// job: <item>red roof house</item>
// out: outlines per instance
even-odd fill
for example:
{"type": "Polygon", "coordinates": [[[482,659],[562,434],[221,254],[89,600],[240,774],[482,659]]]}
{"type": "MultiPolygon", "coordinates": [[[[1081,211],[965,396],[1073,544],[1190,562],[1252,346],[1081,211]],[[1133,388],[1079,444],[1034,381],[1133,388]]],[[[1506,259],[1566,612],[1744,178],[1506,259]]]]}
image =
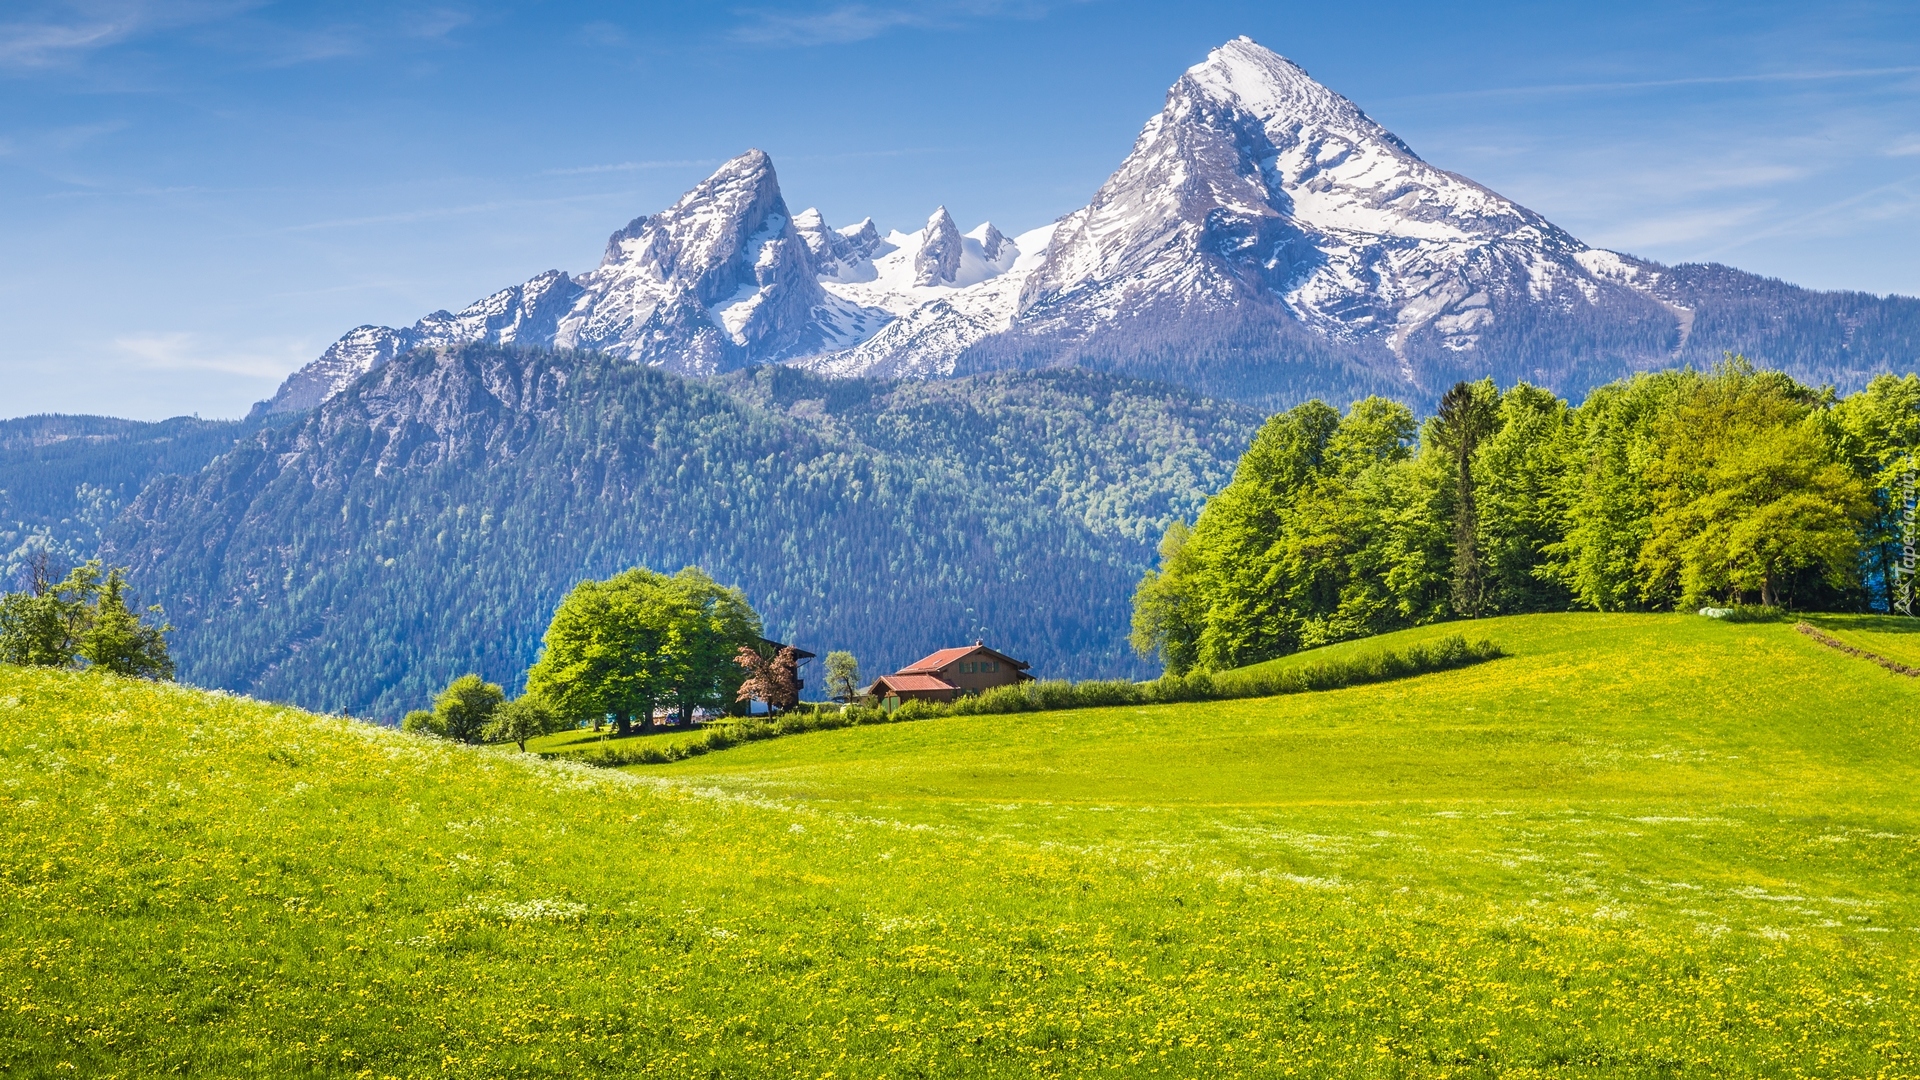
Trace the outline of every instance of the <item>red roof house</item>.
{"type": "Polygon", "coordinates": [[[879,676],[861,694],[885,700],[891,698],[902,700],[915,699],[945,702],[960,696],[1032,679],[1028,663],[1012,658],[977,641],[974,645],[940,650],[892,674],[879,676]]]}

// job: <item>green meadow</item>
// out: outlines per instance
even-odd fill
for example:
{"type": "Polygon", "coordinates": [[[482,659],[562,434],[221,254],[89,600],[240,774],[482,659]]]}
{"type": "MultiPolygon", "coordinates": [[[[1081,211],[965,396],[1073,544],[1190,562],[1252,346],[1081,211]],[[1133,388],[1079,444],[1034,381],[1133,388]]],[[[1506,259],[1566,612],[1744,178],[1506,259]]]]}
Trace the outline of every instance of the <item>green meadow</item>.
{"type": "MultiPolygon", "coordinates": [[[[1784,623],[1730,624],[1684,615],[1535,615],[1475,622],[1509,657],[1396,682],[1266,699],[939,719],[816,732],[618,772],[417,737],[224,695],[69,671],[0,668],[0,1071],[17,1076],[667,1077],[1230,1076],[1419,1077],[1920,1076],[1920,731],[1920,683],[1816,643],[1784,623]]],[[[1897,620],[1857,618],[1820,624],[1860,648],[1915,651],[1897,620]]],[[[1299,655],[1281,665],[1404,645],[1458,630],[1446,624],[1299,655]]]]}

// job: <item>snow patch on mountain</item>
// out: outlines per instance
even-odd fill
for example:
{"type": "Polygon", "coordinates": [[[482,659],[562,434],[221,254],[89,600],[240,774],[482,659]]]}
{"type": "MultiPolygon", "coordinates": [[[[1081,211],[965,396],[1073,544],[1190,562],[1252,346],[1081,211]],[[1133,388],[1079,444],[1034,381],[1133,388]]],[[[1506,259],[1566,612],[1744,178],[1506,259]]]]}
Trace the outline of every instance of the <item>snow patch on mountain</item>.
{"type": "Polygon", "coordinates": [[[822,280],[823,287],[850,303],[891,313],[895,319],[854,347],[798,360],[796,365],[835,376],[942,377],[953,374],[957,358],[975,342],[1009,329],[1018,311],[1022,285],[1028,274],[1044,261],[1052,224],[1009,239],[987,222],[964,234],[943,235],[951,222],[943,207],[922,231],[912,234],[890,233],[875,250],[875,256],[856,274],[837,280],[822,280]],[[952,275],[923,285],[924,250],[929,241],[947,243],[955,236],[960,241],[952,275]]]}

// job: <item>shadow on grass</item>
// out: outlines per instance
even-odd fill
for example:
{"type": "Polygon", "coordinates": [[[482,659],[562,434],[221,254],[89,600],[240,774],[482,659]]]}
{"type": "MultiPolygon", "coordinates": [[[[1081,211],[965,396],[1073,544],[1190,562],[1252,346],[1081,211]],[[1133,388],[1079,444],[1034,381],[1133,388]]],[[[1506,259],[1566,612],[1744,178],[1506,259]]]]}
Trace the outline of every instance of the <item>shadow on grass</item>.
{"type": "Polygon", "coordinates": [[[1844,630],[1903,635],[1920,634],[1920,618],[1901,615],[1812,613],[1798,615],[1801,620],[1825,629],[1844,630]]]}

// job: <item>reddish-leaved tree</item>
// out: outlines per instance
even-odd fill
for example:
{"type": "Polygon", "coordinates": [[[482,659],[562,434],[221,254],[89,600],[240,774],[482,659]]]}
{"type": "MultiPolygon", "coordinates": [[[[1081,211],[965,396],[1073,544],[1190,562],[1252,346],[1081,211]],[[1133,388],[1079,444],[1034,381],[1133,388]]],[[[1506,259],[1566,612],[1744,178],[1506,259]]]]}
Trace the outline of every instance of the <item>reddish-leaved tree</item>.
{"type": "Polygon", "coordinates": [[[742,646],[734,660],[747,673],[735,698],[740,701],[764,700],[772,711],[782,711],[799,703],[798,652],[791,646],[783,647],[771,660],[753,648],[742,646]]]}

